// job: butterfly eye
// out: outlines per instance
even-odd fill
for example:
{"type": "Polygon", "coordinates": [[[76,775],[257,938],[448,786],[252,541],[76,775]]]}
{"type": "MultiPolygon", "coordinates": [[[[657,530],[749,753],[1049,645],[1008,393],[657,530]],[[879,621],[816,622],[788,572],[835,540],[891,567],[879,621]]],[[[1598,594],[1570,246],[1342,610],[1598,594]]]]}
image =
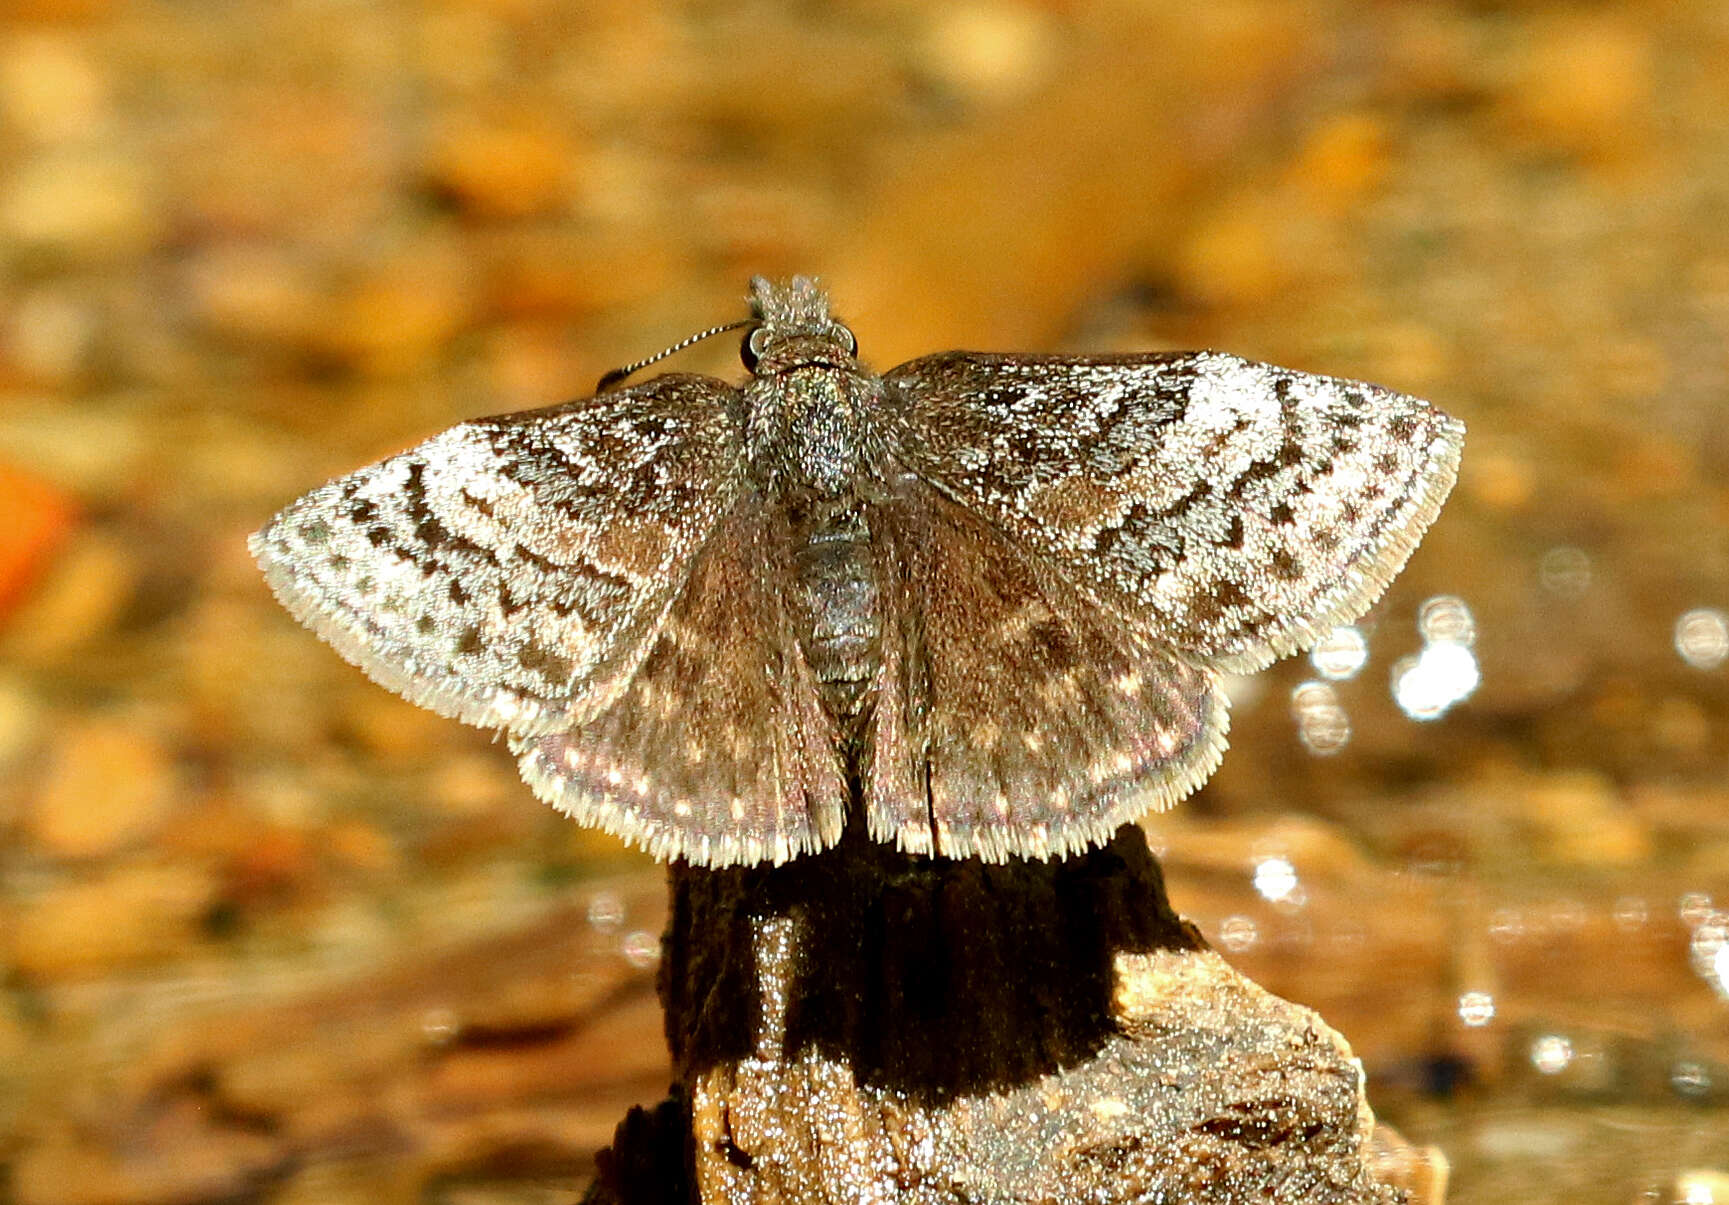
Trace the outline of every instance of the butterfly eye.
{"type": "Polygon", "coordinates": [[[844,345],[848,355],[857,353],[857,339],[848,327],[835,322],[830,328],[836,339],[844,345]]]}
{"type": "Polygon", "coordinates": [[[767,327],[759,326],[751,330],[744,340],[741,349],[741,358],[747,369],[754,371],[761,356],[766,349],[767,335],[767,327]]]}

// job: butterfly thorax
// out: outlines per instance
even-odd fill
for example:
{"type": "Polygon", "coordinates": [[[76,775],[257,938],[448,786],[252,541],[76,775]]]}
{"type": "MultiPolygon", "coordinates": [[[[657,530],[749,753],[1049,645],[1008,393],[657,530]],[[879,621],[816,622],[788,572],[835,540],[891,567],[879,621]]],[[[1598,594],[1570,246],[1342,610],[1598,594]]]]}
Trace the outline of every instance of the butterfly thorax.
{"type": "MultiPolygon", "coordinates": [[[[759,375],[745,386],[747,451],[752,473],[764,489],[792,494],[807,490],[829,495],[846,491],[869,467],[875,442],[868,414],[876,405],[880,385],[847,357],[838,354],[820,359],[807,359],[790,368],[759,375]]],[[[819,340],[798,340],[787,352],[802,352],[811,344],[816,351],[831,350],[819,340]]]]}

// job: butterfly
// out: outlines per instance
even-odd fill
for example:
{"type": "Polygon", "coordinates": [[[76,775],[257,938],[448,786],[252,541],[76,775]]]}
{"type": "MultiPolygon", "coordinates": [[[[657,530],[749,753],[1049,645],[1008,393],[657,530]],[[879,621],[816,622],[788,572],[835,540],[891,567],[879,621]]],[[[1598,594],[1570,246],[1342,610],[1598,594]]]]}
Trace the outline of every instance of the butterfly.
{"type": "Polygon", "coordinates": [[[503,731],[531,789],[560,810],[666,858],[712,867],[782,861],[832,846],[856,813],[874,838],[912,853],[997,860],[1061,856],[1103,843],[1120,825],[1186,797],[1218,766],[1228,722],[1220,675],[1255,671],[1362,614],[1402,566],[1455,482],[1463,425],[1410,395],[1209,352],[1079,356],[946,352],[872,374],[814,279],[752,280],[743,386],[688,373],[624,383],[642,363],[608,377],[593,398],[465,423],[301,497],[251,539],[273,591],[295,616],[383,686],[451,718],[503,731]]]}

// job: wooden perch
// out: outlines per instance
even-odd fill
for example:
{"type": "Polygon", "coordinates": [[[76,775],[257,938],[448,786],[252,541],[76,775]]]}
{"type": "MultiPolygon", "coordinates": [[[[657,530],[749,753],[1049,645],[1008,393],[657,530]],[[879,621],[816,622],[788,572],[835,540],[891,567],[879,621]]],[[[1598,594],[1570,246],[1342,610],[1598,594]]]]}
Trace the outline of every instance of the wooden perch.
{"type": "Polygon", "coordinates": [[[1127,826],[1108,847],[1062,861],[1000,864],[912,858],[851,832],[835,850],[781,867],[709,871],[676,864],[660,987],[677,1081],[672,1097],[654,1110],[633,1110],[602,1157],[590,1205],[906,1202],[958,1205],[975,1202],[1439,1202],[1442,1174],[1438,1158],[1416,1157],[1372,1118],[1350,1048],[1312,1012],[1272,996],[1235,972],[1168,905],[1161,874],[1138,827],[1127,826]]]}

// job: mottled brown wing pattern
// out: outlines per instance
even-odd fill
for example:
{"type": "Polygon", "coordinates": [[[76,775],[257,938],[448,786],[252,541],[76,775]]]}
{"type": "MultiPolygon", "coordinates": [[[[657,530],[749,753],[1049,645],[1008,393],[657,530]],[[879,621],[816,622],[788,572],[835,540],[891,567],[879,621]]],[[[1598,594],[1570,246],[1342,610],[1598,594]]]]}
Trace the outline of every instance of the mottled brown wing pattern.
{"type": "Polygon", "coordinates": [[[688,579],[628,686],[603,713],[566,731],[512,740],[525,779],[540,797],[585,824],[599,826],[665,859],[681,857],[701,866],[777,862],[832,846],[842,832],[847,795],[837,733],[819,698],[790,616],[785,515],[748,492],[696,557],[688,579]]]}
{"type": "Polygon", "coordinates": [[[399,455],[325,485],[294,502],[252,539],[252,549],[284,606],[374,679],[417,703],[466,722],[528,735],[582,721],[608,704],[628,680],[686,573],[688,562],[739,489],[744,457],[734,418],[738,391],[712,378],[667,375],[638,386],[559,407],[463,423],[399,455]]]}
{"type": "Polygon", "coordinates": [[[999,861],[1011,856],[1049,857],[1093,846],[1149,808],[1166,807],[1188,794],[1215,769],[1224,747],[1227,710],[1210,672],[1177,659],[1015,545],[990,523],[909,475],[894,485],[894,495],[869,511],[877,548],[883,603],[883,659],[864,787],[871,834],[912,851],[999,861]]]}
{"type": "Polygon", "coordinates": [[[251,543],[273,589],[297,617],[380,683],[447,716],[504,730],[531,786],[560,809],[667,857],[713,866],[783,861],[838,841],[852,795],[874,836],[914,851],[992,859],[1063,854],[1106,840],[1117,826],[1192,791],[1218,763],[1227,719],[1218,673],[1255,670],[1362,613],[1402,565],[1453,485],[1463,427],[1413,397],[1207,352],[1094,358],[951,353],[915,360],[878,379],[853,358],[855,342],[812,279],[752,280],[747,387],[676,373],[551,409],[468,422],[309,494],[280,513],[251,543]]]}
{"type": "Polygon", "coordinates": [[[1402,566],[1452,486],[1462,444],[1463,426],[1417,399],[1367,384],[1303,374],[1215,352],[1089,358],[951,353],[914,360],[888,373],[887,439],[896,456],[943,491],[1062,569],[1101,603],[1191,658],[1230,671],[1252,672],[1363,613],[1402,566]]]}

